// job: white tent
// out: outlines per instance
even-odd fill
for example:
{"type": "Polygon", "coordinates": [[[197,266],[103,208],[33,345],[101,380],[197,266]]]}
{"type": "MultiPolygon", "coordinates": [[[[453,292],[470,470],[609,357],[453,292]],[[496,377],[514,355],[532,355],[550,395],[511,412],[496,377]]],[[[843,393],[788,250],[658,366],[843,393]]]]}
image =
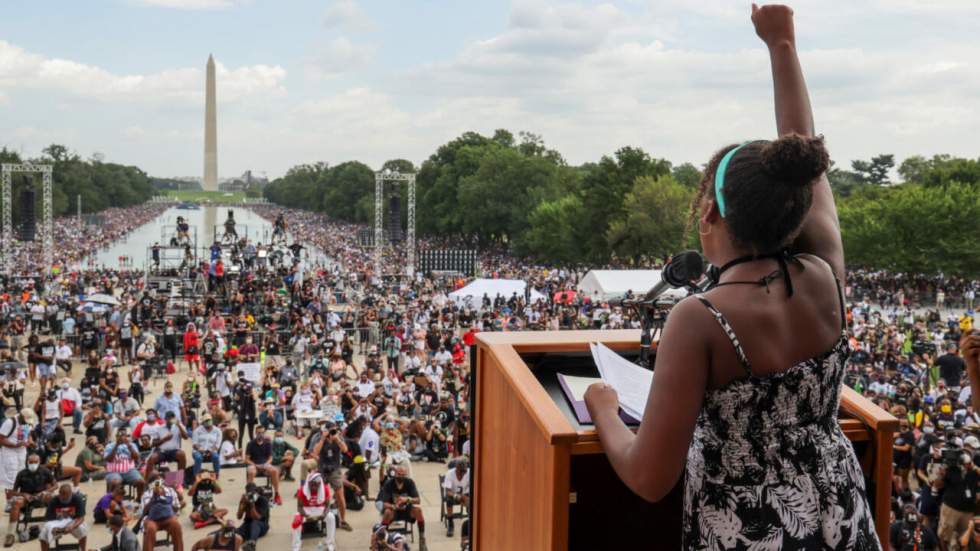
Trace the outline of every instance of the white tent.
{"type": "MultiPolygon", "coordinates": [[[[527,283],[522,280],[488,279],[476,279],[465,286],[449,294],[449,298],[456,302],[465,304],[471,307],[477,307],[481,305],[482,297],[486,294],[491,300],[498,296],[508,299],[515,293],[523,299],[527,283]]],[[[544,295],[532,288],[530,292],[531,303],[546,299],[544,295]]]]}
{"type": "MultiPolygon", "coordinates": [[[[661,270],[591,270],[579,282],[578,289],[584,298],[597,298],[602,301],[611,300],[623,296],[627,291],[632,290],[634,296],[641,297],[651,288],[661,281],[661,270]]],[[[688,294],[685,289],[669,289],[660,298],[679,300],[688,294]]]]}

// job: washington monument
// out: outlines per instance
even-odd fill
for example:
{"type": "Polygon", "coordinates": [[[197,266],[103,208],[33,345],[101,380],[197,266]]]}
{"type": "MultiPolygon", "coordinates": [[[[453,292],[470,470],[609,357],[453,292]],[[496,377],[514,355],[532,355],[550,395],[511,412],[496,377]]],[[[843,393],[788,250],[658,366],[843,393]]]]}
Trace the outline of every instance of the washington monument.
{"type": "Polygon", "coordinates": [[[213,56],[209,55],[206,70],[206,92],[205,125],[204,168],[204,174],[202,187],[206,191],[218,191],[216,119],[216,102],[215,67],[213,56]]]}

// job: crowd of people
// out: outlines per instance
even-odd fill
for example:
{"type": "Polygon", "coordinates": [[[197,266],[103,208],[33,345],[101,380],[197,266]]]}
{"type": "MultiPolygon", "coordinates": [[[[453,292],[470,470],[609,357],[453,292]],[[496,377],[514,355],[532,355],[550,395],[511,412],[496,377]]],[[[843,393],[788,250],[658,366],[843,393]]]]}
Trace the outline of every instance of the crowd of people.
{"type": "MultiPolygon", "coordinates": [[[[526,296],[477,297],[463,305],[448,297],[465,280],[420,273],[411,278],[374,273],[373,252],[357,243],[360,227],[334,222],[318,214],[264,205],[251,207],[275,226],[273,249],[288,240],[316,250],[330,262],[301,262],[251,263],[227,250],[227,243],[254,245],[234,235],[179,277],[199,276],[208,283],[199,294],[179,295],[147,287],[143,272],[91,267],[85,261],[92,253],[160,214],[164,206],[149,205],[105,212],[105,226],[57,225],[56,263],[61,269],[42,269],[30,245],[17,250],[23,272],[36,277],[7,279],[0,302],[0,353],[3,363],[2,394],[7,414],[0,427],[0,483],[6,491],[9,520],[4,545],[31,537],[17,528],[33,509],[45,510],[38,535],[44,550],[69,533],[84,547],[89,521],[106,524],[118,549],[152,549],[161,531],[181,550],[186,528],[178,518],[186,507],[193,529],[212,527],[193,549],[253,549],[269,530],[270,508],[295,500],[292,548],[298,551],[306,534],[315,533],[326,550],[335,547],[336,529],[351,530],[351,512],[375,509],[376,525],[362,540],[373,549],[406,549],[406,530],[418,530],[418,548],[425,549],[427,524],[412,466],[421,461],[445,463],[440,482],[447,534],[468,546],[469,441],[470,421],[468,350],[478,332],[639,327],[636,314],[574,291],[585,270],[538,266],[493,250],[480,255],[481,271],[490,277],[522,279],[546,298],[530,304],[526,296]],[[85,480],[106,480],[105,495],[90,508],[76,488],[85,480]],[[236,512],[215,506],[216,494],[241,493],[236,512]],[[244,470],[245,487],[230,487],[221,482],[228,469],[244,470]],[[63,459],[75,444],[66,431],[85,436],[72,465],[63,459]],[[163,392],[154,397],[148,384],[163,380],[163,392]],[[296,494],[284,494],[283,485],[297,480],[296,494]],[[215,264],[234,266],[215,276],[215,264]],[[94,295],[107,295],[111,300],[91,302],[94,295]]],[[[972,303],[977,283],[957,279],[855,271],[847,284],[851,369],[846,382],[898,417],[904,430],[896,437],[893,542],[915,541],[924,550],[931,539],[965,547],[980,477],[980,412],[973,411],[956,342],[973,328],[972,303]]],[[[421,240],[419,247],[460,247],[461,242],[421,240]]],[[[397,247],[389,251],[389,265],[398,266],[404,259],[397,247]]]]}

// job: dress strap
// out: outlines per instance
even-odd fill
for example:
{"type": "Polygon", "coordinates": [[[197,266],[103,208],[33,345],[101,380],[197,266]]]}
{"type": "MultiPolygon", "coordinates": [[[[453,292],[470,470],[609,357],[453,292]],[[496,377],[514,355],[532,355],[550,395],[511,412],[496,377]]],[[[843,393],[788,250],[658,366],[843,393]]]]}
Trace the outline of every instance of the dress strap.
{"type": "Polygon", "coordinates": [[[752,372],[751,365],[744,351],[734,330],[723,314],[709,301],[701,295],[696,295],[697,298],[713,316],[731,342],[738,358],[748,375],[752,377],[752,372]]]}

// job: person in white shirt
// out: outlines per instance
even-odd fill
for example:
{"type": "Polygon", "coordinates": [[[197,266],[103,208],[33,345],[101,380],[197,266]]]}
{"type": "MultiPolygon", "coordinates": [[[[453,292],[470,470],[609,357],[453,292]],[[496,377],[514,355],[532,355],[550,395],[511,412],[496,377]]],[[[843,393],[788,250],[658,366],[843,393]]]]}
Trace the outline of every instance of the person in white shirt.
{"type": "Polygon", "coordinates": [[[173,461],[177,462],[177,472],[182,482],[182,474],[186,466],[186,456],[181,447],[181,438],[190,438],[184,426],[179,421],[173,411],[168,411],[165,416],[166,424],[162,425],[152,425],[152,434],[145,428],[142,434],[151,434],[156,448],[148,460],[147,465],[148,472],[152,470],[157,463],[173,461]]]}
{"type": "Polygon", "coordinates": [[[70,374],[72,367],[71,359],[73,354],[71,347],[67,345],[66,340],[62,338],[58,341],[58,345],[55,350],[55,362],[56,366],[62,368],[66,374],[70,374]]]}
{"type": "Polygon", "coordinates": [[[443,367],[448,366],[452,360],[452,354],[446,350],[444,346],[439,346],[438,350],[434,357],[436,364],[443,367]]]}
{"type": "Polygon", "coordinates": [[[361,398],[367,398],[374,391],[375,383],[369,380],[367,371],[361,371],[359,379],[355,387],[355,394],[361,398]]]}
{"type": "Polygon", "coordinates": [[[456,465],[444,475],[442,487],[445,496],[446,510],[448,521],[447,537],[453,537],[454,524],[453,519],[453,506],[459,504],[463,509],[468,509],[469,503],[470,474],[468,466],[468,461],[466,457],[462,456],[456,460],[456,465]]]}
{"type": "Polygon", "coordinates": [[[308,424],[312,423],[312,419],[308,419],[301,417],[313,411],[314,407],[315,397],[309,384],[304,384],[293,398],[291,403],[297,432],[297,438],[302,438],[302,430],[308,424]]]}
{"type": "Polygon", "coordinates": [[[364,457],[370,467],[376,466],[380,460],[379,446],[380,442],[380,436],[374,429],[371,423],[366,419],[363,420],[364,427],[359,440],[359,446],[364,457]]]}
{"type": "Polygon", "coordinates": [[[83,416],[82,411],[82,397],[78,390],[71,387],[69,378],[64,378],[61,382],[61,386],[57,392],[59,404],[64,404],[69,411],[64,411],[65,415],[72,415],[72,423],[75,434],[79,434],[83,416]]]}
{"type": "Polygon", "coordinates": [[[202,417],[201,424],[193,432],[192,441],[193,448],[192,457],[194,463],[193,470],[195,477],[201,472],[203,461],[209,461],[212,463],[213,470],[216,476],[219,476],[221,463],[219,452],[222,437],[220,429],[213,426],[213,420],[210,415],[206,414],[202,417]]]}

